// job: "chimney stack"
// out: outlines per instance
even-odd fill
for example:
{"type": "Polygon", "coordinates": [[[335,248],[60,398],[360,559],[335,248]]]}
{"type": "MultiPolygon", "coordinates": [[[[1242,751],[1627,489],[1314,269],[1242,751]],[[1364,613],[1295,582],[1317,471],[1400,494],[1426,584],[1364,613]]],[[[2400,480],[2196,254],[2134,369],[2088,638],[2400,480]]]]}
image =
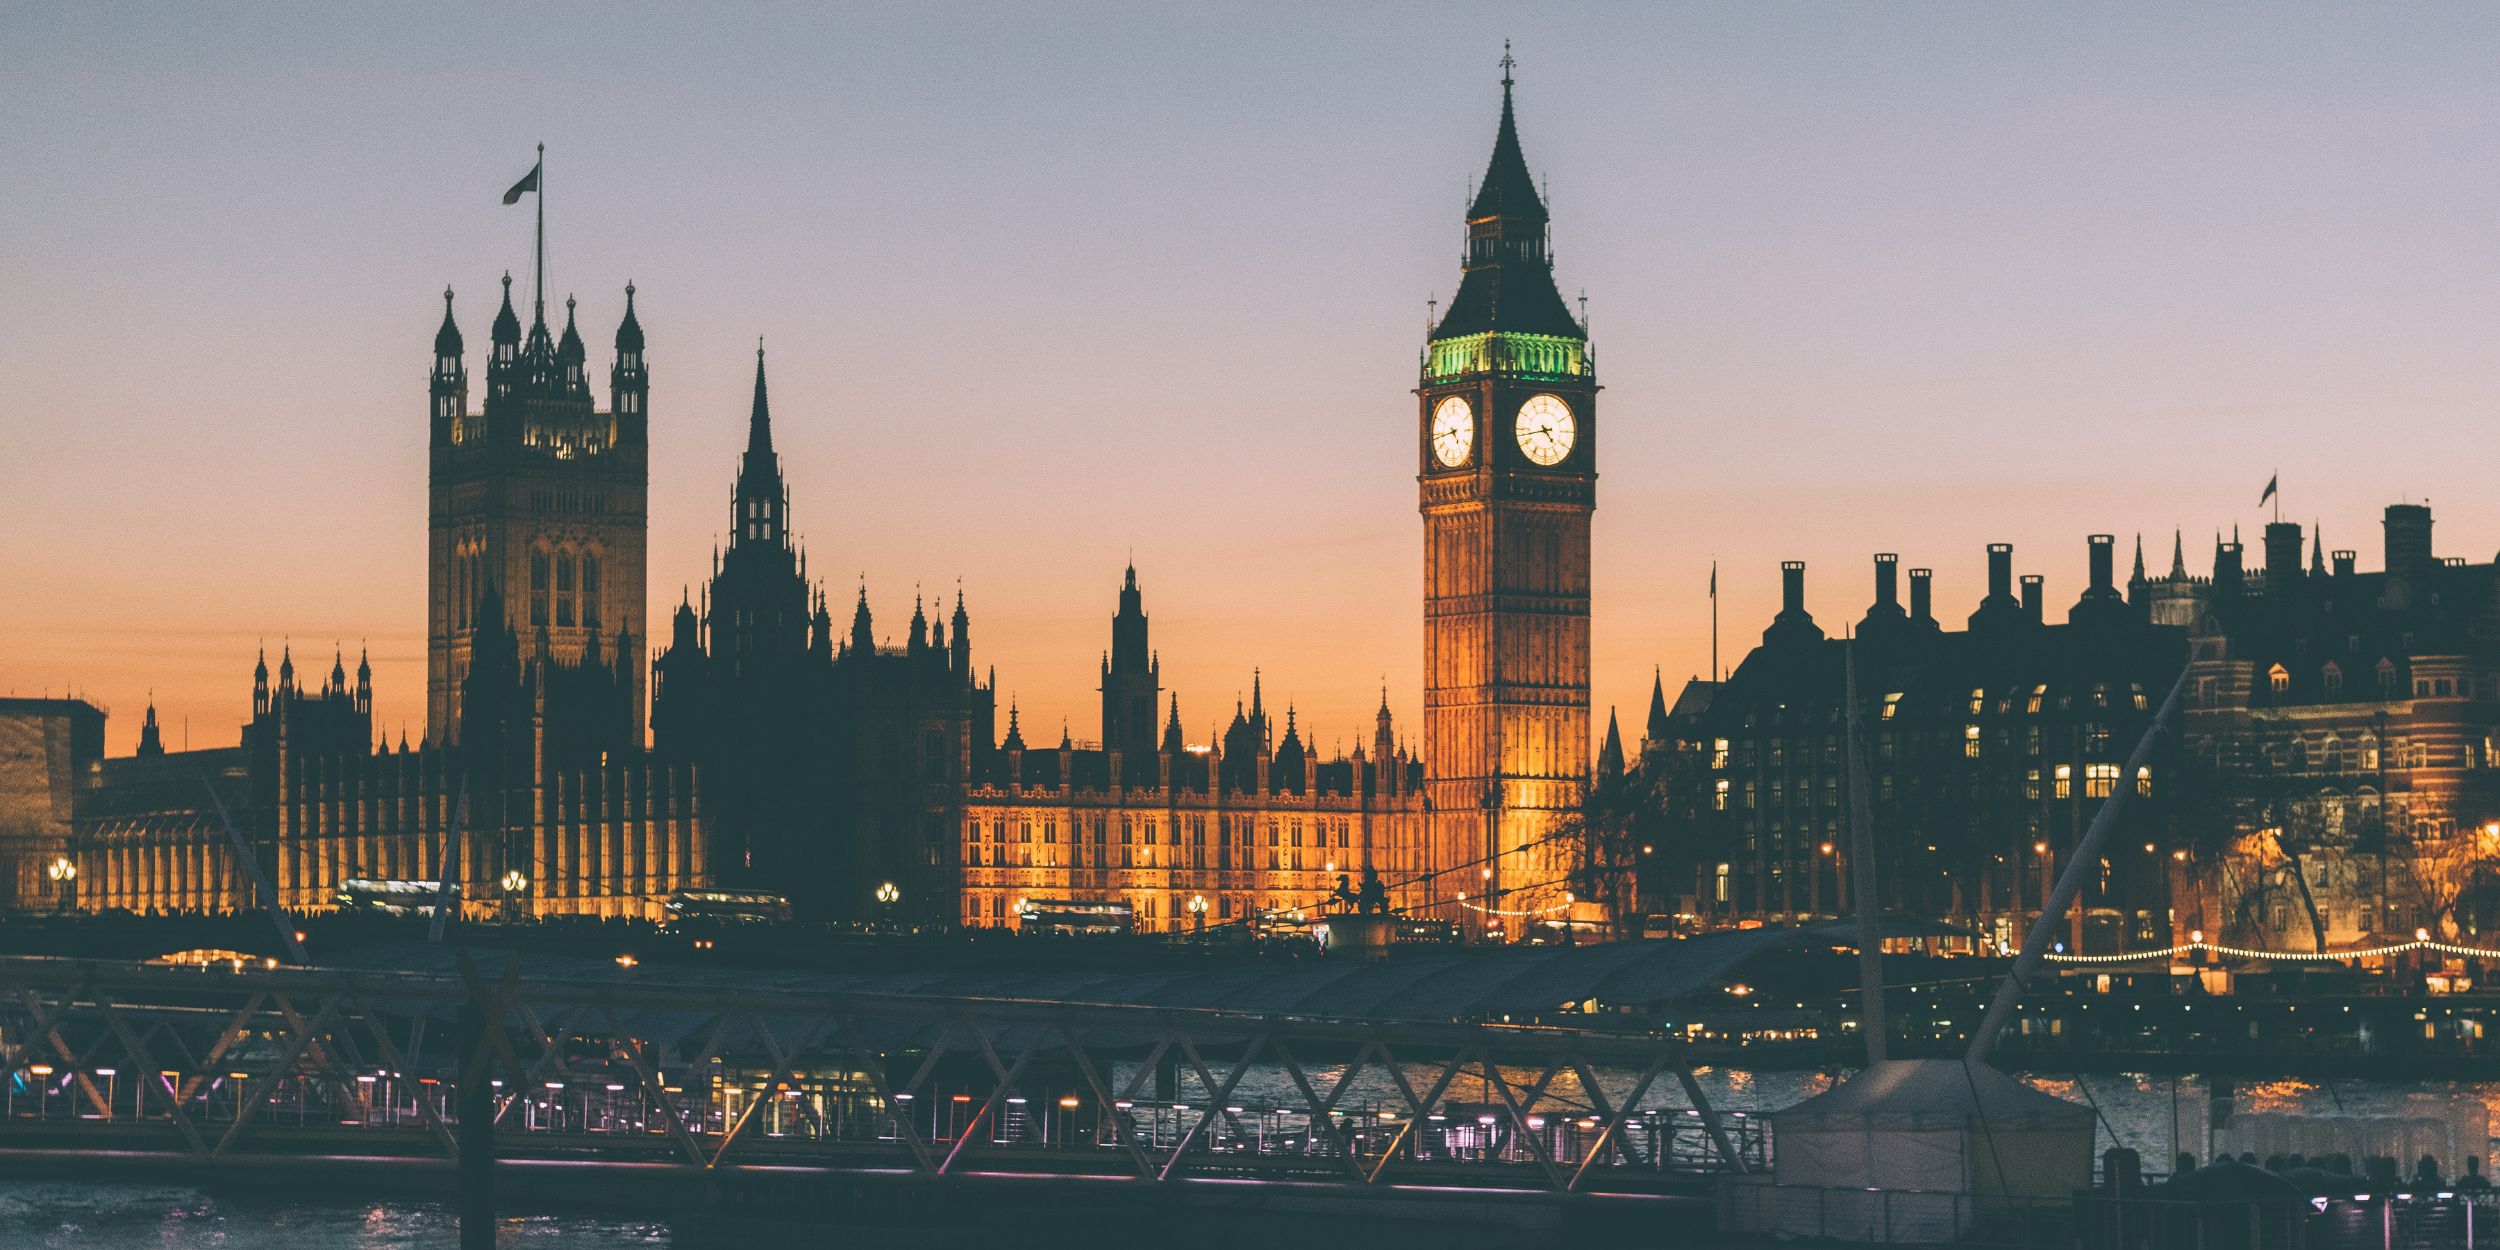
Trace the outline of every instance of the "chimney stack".
{"type": "Polygon", "coordinates": [[[2026,620],[2036,625],[2044,622],[2043,595],[2043,576],[2036,574],[2021,577],[2021,604],[2026,620]]]}
{"type": "Polygon", "coordinates": [[[2357,561],[2357,551],[2350,549],[2339,549],[2331,553],[2333,575],[2340,578],[2350,576],[2355,572],[2357,561]]]}
{"type": "Polygon", "coordinates": [[[1790,560],[1782,562],[1783,588],[1783,602],[1782,615],[1803,612],[1804,578],[1805,563],[1801,561],[1790,560]]]}
{"type": "Polygon", "coordinates": [[[1908,572],[1910,584],[1909,614],[1912,620],[1932,625],[1932,568],[1912,568],[1908,572]]]}
{"type": "Polygon", "coordinates": [[[2296,521],[2274,521],[2265,526],[2264,541],[2266,563],[2265,580],[2269,589],[2285,589],[2298,583],[2302,572],[2302,528],[2296,521]]]}
{"type": "Polygon", "coordinates": [[[1879,553],[1874,556],[1875,576],[1875,608],[1879,610],[1898,608],[1897,590],[1898,555],[1894,553],[1879,553]]]}
{"type": "Polygon", "coordinates": [[[1988,597],[1994,599],[2011,595],[2013,588],[2013,579],[2011,561],[2011,544],[1993,543],[1987,546],[1988,562],[1988,597]]]}
{"type": "Polygon", "coordinates": [[[2386,507],[2384,523],[2385,567],[2390,574],[2414,574],[2432,567],[2432,516],[2428,505],[2400,504],[2386,507]]]}
{"type": "Polygon", "coordinates": [[[2114,536],[2109,534],[2093,534],[2088,537],[2089,553],[2089,588],[2096,591],[2114,589],[2114,536]]]}

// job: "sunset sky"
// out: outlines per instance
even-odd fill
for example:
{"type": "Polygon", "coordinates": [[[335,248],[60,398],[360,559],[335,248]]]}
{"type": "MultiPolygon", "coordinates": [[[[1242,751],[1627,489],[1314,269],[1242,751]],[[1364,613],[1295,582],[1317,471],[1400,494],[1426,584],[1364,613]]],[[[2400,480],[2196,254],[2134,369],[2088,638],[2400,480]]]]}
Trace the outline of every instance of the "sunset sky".
{"type": "Polygon", "coordinates": [[[1464,195],[1492,145],[1503,38],[1515,41],[1522,141],[1549,190],[1561,288],[1588,296],[1603,401],[1595,548],[1596,699],[1637,729],[1655,665],[1674,683],[1709,666],[1708,568],[1718,560],[1728,663],[1768,622],[1783,557],[1808,560],[1810,607],[1834,631],[1864,610],[1873,551],[1936,568],[1939,612],[1956,621],[1977,601],[1988,540],[2010,541],[2060,617],[2081,586],[2087,533],[2113,531],[2166,564],[2175,525],[2201,573],[2218,527],[2257,539],[2259,489],[2279,469],[2286,513],[2379,566],[2379,508],[2429,498],[2439,552],[2485,562],[2500,545],[2493,420],[2500,397],[2500,8],[2459,5],[1211,5],[789,6],[71,5],[0,2],[0,694],[80,692],[110,710],[110,750],[129,751],[151,689],[175,747],[233,743],[258,643],[326,671],[333,646],[373,648],[381,721],[422,731],[426,358],[448,282],[478,368],[501,272],[529,281],[531,213],[497,201],[546,143],[550,301],[575,292],[600,377],[629,278],[651,343],[651,613],[703,577],[725,521],[758,335],[770,346],[776,434],[811,566],[843,604],[864,574],[882,635],[899,638],[915,588],[968,595],[975,648],[1036,736],[1096,732],[1095,673],[1124,560],[1134,551],[1167,681],[1199,741],[1261,669],[1323,747],[1364,738],[1382,680],[1404,728],[1418,726],[1421,627],[1414,386],[1427,298],[1456,286],[1464,195]]]}

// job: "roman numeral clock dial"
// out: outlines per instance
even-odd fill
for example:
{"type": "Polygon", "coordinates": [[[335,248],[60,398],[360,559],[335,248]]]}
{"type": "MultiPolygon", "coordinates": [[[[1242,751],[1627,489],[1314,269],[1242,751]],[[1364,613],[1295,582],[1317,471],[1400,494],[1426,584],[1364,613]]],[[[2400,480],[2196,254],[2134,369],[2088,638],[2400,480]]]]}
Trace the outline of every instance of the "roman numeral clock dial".
{"type": "Polygon", "coordinates": [[[1444,467],[1455,468],[1467,463],[1475,432],[1474,414],[1467,400],[1459,396],[1451,396],[1442,400],[1434,410],[1431,426],[1430,444],[1436,460],[1444,467]]]}
{"type": "Polygon", "coordinates": [[[1576,440],[1576,423],[1570,407],[1559,396],[1541,393],[1522,404],[1516,419],[1515,434],[1522,453],[1539,466],[1550,467],[1559,463],[1570,454],[1576,440]]]}

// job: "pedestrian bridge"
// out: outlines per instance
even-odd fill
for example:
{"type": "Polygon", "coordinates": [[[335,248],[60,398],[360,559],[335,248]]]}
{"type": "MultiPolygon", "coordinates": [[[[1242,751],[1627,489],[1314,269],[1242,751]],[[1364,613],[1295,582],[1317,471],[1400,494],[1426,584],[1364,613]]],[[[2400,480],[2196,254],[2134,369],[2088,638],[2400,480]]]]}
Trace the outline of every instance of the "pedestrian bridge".
{"type": "Polygon", "coordinates": [[[1674,1037],[1637,1031],[1618,1007],[1665,1002],[1707,987],[1741,961],[1771,947],[1829,940],[1811,929],[1576,948],[1422,951],[1368,964],[1326,960],[1168,972],[915,974],[766,972],[402,948],[329,967],[274,966],[242,960],[187,966],[33,958],[0,958],[0,1060],[10,1075],[0,1119],[0,1165],[108,1157],[182,1168],[357,1160],[449,1168],[480,1149],[501,1163],[711,1176],[791,1170],[966,1178],[1081,1177],[1159,1184],[1270,1183],[1337,1190],[1652,1197],[1705,1191],[1712,1175],[1758,1169],[1767,1151],[1758,1119],[1714,1110],[1692,1072],[1713,1055],[1674,1037]]]}

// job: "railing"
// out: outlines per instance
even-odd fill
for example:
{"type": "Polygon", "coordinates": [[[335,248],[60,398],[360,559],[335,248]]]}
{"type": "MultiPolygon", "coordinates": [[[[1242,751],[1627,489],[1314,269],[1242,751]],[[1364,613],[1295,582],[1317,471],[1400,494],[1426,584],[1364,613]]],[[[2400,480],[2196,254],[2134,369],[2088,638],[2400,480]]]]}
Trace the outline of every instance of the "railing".
{"type": "Polygon", "coordinates": [[[1207,1173],[1368,1186],[1387,1180],[1567,1192],[1667,1192],[1703,1173],[1761,1167],[1769,1153],[1761,1118],[1717,1114],[1699,1094],[1678,1041],[1550,1029],[1280,1017],[1238,1012],[788,991],[748,986],[523,981],[517,975],[441,977],[296,969],[198,970],[40,959],[0,959],[0,1151],[106,1149],[201,1157],[335,1152],[348,1139],[362,1156],[459,1157],[462,1071],[487,1073],[489,1089],[472,1114],[491,1114],[498,1157],[585,1157],[710,1169],[752,1163],[959,1172],[1081,1172],[1171,1179],[1207,1173]]]}

